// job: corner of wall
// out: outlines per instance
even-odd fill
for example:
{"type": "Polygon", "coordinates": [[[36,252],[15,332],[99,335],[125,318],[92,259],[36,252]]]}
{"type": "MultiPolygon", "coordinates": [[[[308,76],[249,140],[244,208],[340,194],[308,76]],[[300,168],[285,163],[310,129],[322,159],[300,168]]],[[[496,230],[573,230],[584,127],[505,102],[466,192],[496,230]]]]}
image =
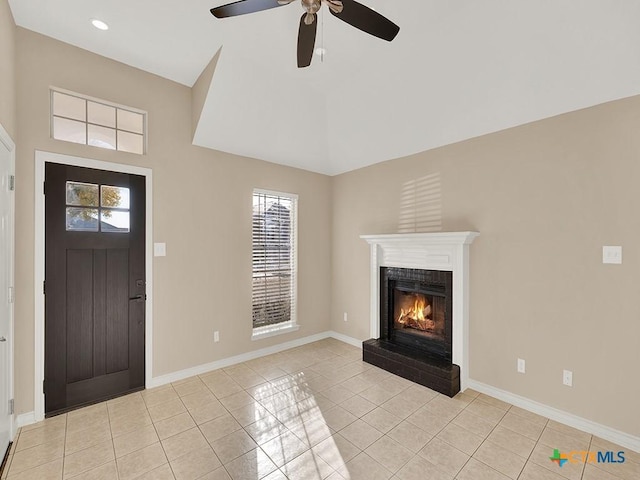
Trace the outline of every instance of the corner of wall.
{"type": "Polygon", "coordinates": [[[15,142],[17,132],[16,128],[17,122],[16,89],[17,84],[16,73],[16,32],[17,28],[10,8],[7,0],[0,0],[0,123],[15,142]]]}
{"type": "Polygon", "coordinates": [[[222,50],[222,46],[214,55],[209,63],[202,72],[192,87],[191,92],[192,118],[192,140],[195,136],[196,132],[200,120],[201,114],[207,99],[208,94],[219,58],[222,50]]]}

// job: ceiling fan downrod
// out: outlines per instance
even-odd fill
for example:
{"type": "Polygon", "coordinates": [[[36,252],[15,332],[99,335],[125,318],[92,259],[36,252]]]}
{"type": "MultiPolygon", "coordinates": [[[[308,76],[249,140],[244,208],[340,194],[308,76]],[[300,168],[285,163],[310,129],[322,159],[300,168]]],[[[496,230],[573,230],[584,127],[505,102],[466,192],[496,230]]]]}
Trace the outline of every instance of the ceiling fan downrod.
{"type": "Polygon", "coordinates": [[[311,25],[315,21],[316,15],[314,15],[318,12],[322,5],[321,0],[302,0],[302,5],[304,9],[307,13],[303,22],[307,25],[311,25]]]}
{"type": "MultiPolygon", "coordinates": [[[[343,4],[341,0],[301,0],[302,6],[307,13],[304,21],[306,25],[311,25],[315,20],[315,15],[320,9],[323,3],[327,5],[333,13],[341,13],[343,9],[343,4]]],[[[278,4],[283,5],[287,5],[296,0],[278,0],[278,4]]]]}

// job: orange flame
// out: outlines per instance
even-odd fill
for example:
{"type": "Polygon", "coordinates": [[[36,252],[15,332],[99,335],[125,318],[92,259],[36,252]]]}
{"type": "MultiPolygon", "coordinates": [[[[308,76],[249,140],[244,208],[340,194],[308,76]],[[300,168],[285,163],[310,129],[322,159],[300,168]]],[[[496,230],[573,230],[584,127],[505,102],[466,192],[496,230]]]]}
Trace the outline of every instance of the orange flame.
{"type": "Polygon", "coordinates": [[[400,309],[400,314],[397,320],[397,322],[408,327],[416,328],[420,330],[434,329],[434,322],[429,317],[431,314],[431,305],[427,303],[424,297],[420,296],[415,298],[414,304],[406,310],[403,308],[400,309]]]}

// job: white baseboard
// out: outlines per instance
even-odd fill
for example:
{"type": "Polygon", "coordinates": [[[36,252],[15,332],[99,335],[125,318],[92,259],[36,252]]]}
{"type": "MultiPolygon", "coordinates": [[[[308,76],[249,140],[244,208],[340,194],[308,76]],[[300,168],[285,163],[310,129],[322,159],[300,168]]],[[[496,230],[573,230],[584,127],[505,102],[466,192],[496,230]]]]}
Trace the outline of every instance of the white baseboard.
{"type": "Polygon", "coordinates": [[[330,337],[338,340],[358,348],[362,349],[362,341],[352,337],[333,331],[328,331],[330,337]]]}
{"type": "Polygon", "coordinates": [[[632,435],[572,414],[538,402],[498,388],[470,379],[468,387],[477,391],[553,420],[597,436],[640,453],[640,438],[632,435]]]}
{"type": "Polygon", "coordinates": [[[15,417],[15,429],[20,428],[24,426],[36,423],[35,411],[25,412],[27,413],[20,414],[15,417]]]}
{"type": "Polygon", "coordinates": [[[283,351],[317,341],[325,339],[330,337],[331,332],[327,331],[321,333],[257,350],[193,367],[152,378],[150,383],[146,385],[146,388],[153,388],[188,378],[197,375],[203,374],[214,370],[231,366],[240,363],[283,351]]]}

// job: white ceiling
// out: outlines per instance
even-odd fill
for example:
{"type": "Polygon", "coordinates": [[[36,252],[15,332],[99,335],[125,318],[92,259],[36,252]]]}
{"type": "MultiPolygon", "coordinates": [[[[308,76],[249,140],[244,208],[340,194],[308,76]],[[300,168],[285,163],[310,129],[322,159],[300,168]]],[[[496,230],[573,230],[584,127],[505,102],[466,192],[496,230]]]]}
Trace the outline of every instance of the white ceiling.
{"type": "Polygon", "coordinates": [[[626,0],[358,0],[396,22],[402,29],[391,44],[368,35],[336,19],[323,6],[319,19],[317,44],[328,50],[323,62],[315,55],[311,67],[297,70],[295,53],[298,24],[303,12],[299,2],[259,13],[219,20],[210,15],[209,9],[228,2],[224,0],[9,0],[16,24],[191,87],[221,46],[222,50],[194,140],[194,144],[332,175],[578,109],[640,93],[640,1],[626,0]],[[108,32],[97,31],[88,21],[92,18],[100,18],[110,25],[108,32]]]}

